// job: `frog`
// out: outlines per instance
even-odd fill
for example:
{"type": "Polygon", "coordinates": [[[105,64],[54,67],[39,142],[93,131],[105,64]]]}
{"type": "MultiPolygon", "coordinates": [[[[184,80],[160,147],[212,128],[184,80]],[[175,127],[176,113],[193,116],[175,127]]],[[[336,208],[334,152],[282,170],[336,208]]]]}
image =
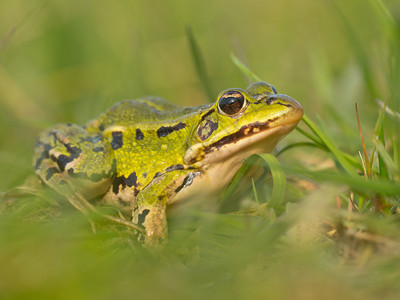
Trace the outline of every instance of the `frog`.
{"type": "Polygon", "coordinates": [[[294,99],[284,94],[279,94],[271,84],[261,81],[250,84],[246,89],[234,88],[223,90],[217,97],[215,103],[204,104],[196,107],[183,107],[175,105],[159,97],[146,97],[118,102],[103,114],[82,126],[69,123],[57,125],[40,133],[35,144],[33,161],[35,172],[43,183],[68,199],[70,203],[85,214],[92,210],[96,210],[97,205],[110,205],[121,210],[126,217],[107,216],[113,220],[136,229],[141,242],[153,248],[166,242],[168,237],[167,210],[173,204],[199,197],[206,198],[219,193],[228,185],[246,158],[253,154],[271,152],[279,141],[296,127],[303,115],[302,105],[294,99]]]}

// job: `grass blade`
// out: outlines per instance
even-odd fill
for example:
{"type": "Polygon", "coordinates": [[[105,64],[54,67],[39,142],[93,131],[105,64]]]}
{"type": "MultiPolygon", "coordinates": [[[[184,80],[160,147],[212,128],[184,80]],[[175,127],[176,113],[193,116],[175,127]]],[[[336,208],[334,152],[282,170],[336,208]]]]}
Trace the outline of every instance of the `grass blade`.
{"type": "Polygon", "coordinates": [[[398,168],[389,154],[385,149],[385,144],[381,141],[380,137],[378,140],[376,137],[373,141],[379,155],[379,162],[380,178],[385,180],[388,179],[388,171],[389,169],[392,174],[399,174],[399,170],[398,168]]]}
{"type": "Polygon", "coordinates": [[[258,81],[262,81],[259,77],[248,68],[238,57],[233,54],[231,54],[231,58],[234,64],[248,77],[253,81],[257,82],[258,81]]]}
{"type": "Polygon", "coordinates": [[[340,174],[328,171],[311,171],[304,168],[288,166],[284,166],[283,169],[286,173],[299,174],[317,182],[330,182],[342,185],[345,185],[357,191],[361,194],[367,194],[374,195],[377,193],[384,195],[391,196],[400,196],[400,185],[395,182],[384,180],[369,180],[364,177],[360,176],[353,176],[344,173],[340,173],[340,174]]]}
{"type": "MultiPolygon", "coordinates": [[[[385,143],[384,132],[384,120],[385,114],[390,97],[388,97],[386,101],[383,104],[377,121],[375,125],[375,129],[374,132],[375,138],[379,140],[380,144],[382,144],[384,150],[385,143]]],[[[384,159],[380,156],[383,154],[382,150],[378,152],[379,174],[382,179],[388,179],[389,177],[388,171],[386,167],[388,165],[384,163],[384,159]]],[[[375,143],[375,146],[377,146],[377,143],[375,143]]],[[[371,164],[372,166],[372,162],[371,160],[371,164]]]]}
{"type": "Polygon", "coordinates": [[[215,95],[210,81],[208,77],[205,62],[199,46],[196,40],[191,27],[188,24],[186,27],[186,32],[192,56],[195,66],[195,68],[201,81],[203,87],[209,99],[214,99],[215,95]]]}
{"type": "Polygon", "coordinates": [[[357,172],[354,170],[352,166],[343,154],[325,134],[318,128],[314,122],[305,115],[303,115],[303,120],[306,124],[314,133],[324,144],[343,168],[346,172],[352,176],[358,176],[357,172]]]}
{"type": "Polygon", "coordinates": [[[227,188],[226,188],[221,197],[220,201],[220,205],[222,208],[222,206],[226,201],[228,199],[232,196],[233,192],[234,192],[241,181],[243,180],[247,173],[253,166],[255,162],[258,158],[257,156],[251,156],[245,160],[243,164],[238,171],[227,188]]]}
{"type": "Polygon", "coordinates": [[[254,179],[252,179],[252,184],[253,192],[255,199],[255,200],[258,206],[260,204],[258,194],[254,181],[254,179]]]}
{"type": "Polygon", "coordinates": [[[355,103],[355,107],[359,132],[360,137],[365,161],[366,172],[368,177],[371,178],[371,166],[370,164],[368,155],[365,144],[361,127],[361,125],[359,117],[357,102],[355,103]]]}
{"type": "Polygon", "coordinates": [[[286,187],[286,179],[284,171],[276,157],[269,153],[258,155],[268,164],[273,180],[273,187],[270,201],[268,206],[272,208],[276,211],[281,205],[283,201],[285,195],[286,187]]]}

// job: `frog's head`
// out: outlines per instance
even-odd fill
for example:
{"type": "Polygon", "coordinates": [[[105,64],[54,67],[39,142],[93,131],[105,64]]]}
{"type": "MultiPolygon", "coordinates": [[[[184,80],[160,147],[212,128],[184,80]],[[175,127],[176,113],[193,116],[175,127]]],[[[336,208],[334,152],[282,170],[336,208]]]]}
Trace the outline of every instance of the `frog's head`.
{"type": "Polygon", "coordinates": [[[286,95],[278,94],[273,86],[264,82],[258,82],[251,85],[245,90],[236,88],[227,90],[220,93],[215,104],[201,114],[201,118],[192,135],[190,145],[184,157],[184,163],[200,166],[226,161],[233,159],[239,162],[252,154],[270,152],[281,138],[293,130],[302,117],[303,110],[300,104],[295,100],[286,95]]]}

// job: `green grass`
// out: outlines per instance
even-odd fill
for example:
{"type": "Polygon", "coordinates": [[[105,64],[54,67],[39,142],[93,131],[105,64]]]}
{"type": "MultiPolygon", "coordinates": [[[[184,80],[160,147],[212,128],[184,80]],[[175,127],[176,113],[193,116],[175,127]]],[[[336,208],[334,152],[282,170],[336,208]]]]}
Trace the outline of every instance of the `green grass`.
{"type": "Polygon", "coordinates": [[[397,1],[301,1],[216,1],[194,2],[172,1],[153,3],[126,0],[117,2],[95,1],[19,1],[3,0],[0,5],[0,194],[0,298],[43,299],[177,298],[312,299],[397,299],[399,293],[400,267],[400,179],[400,84],[400,7],[397,1]],[[169,216],[170,241],[164,248],[150,251],[139,245],[129,229],[94,216],[97,232],[93,235],[89,222],[60,196],[46,189],[38,189],[32,174],[31,158],[35,137],[39,131],[58,122],[84,123],[100,114],[118,100],[151,94],[160,96],[182,105],[197,105],[214,100],[220,91],[232,87],[244,87],[260,78],[303,103],[305,114],[297,129],[281,142],[273,154],[256,155],[247,159],[217,204],[183,209],[169,216]],[[363,137],[361,142],[358,117],[363,137]]]}

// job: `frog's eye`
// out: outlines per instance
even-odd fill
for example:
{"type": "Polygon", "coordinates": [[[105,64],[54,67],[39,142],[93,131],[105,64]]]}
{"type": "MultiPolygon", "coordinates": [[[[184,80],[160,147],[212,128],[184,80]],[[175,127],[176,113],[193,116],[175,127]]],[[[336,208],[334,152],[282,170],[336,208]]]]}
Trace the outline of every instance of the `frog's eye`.
{"type": "Polygon", "coordinates": [[[230,116],[234,115],[240,112],[246,105],[247,104],[243,94],[237,91],[228,91],[221,96],[219,100],[218,107],[220,113],[230,116]]]}

